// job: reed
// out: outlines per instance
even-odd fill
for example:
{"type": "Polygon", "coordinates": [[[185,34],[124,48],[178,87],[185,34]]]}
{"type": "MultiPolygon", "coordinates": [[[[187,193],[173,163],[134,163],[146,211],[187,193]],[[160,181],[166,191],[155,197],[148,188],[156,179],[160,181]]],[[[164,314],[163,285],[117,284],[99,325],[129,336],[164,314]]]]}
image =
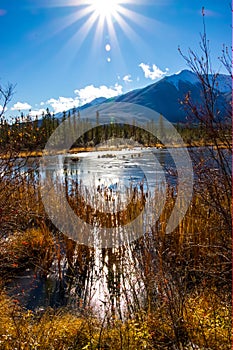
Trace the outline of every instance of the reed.
{"type": "MultiPolygon", "coordinates": [[[[52,275],[59,281],[59,285],[66,295],[65,307],[57,310],[49,308],[38,317],[38,311],[28,311],[18,304],[17,297],[11,299],[3,291],[1,295],[0,312],[2,316],[0,323],[1,331],[0,348],[7,349],[17,348],[24,349],[39,348],[64,349],[154,349],[169,349],[175,346],[179,349],[191,349],[197,346],[201,349],[230,349],[231,339],[230,320],[231,298],[231,234],[227,230],[225,223],[225,213],[229,207],[229,201],[226,195],[220,196],[221,204],[225,209],[224,215],[216,208],[207,205],[206,200],[210,186],[201,194],[195,192],[186,216],[171,234],[166,234],[166,224],[173,209],[177,193],[168,188],[165,206],[157,223],[140,238],[119,248],[107,248],[97,249],[80,245],[56,230],[47,217],[42,204],[37,174],[18,173],[14,180],[6,176],[0,180],[1,191],[0,203],[2,208],[0,227],[2,235],[0,253],[1,289],[7,291],[7,282],[20,272],[28,268],[35,268],[36,273],[45,279],[52,275]],[[102,290],[103,304],[101,312],[100,302],[96,304],[96,292],[93,288],[99,288],[102,282],[105,286],[102,290]]],[[[117,216],[114,211],[103,216],[98,193],[95,188],[88,192],[83,185],[73,181],[66,187],[68,201],[78,216],[89,223],[101,226],[122,225],[128,222],[143,209],[144,201],[149,200],[153,206],[162,194],[163,189],[159,187],[152,197],[148,198],[141,188],[129,190],[127,200],[131,204],[117,216]],[[90,198],[93,206],[89,208],[86,204],[90,198]]],[[[111,201],[111,196],[105,201],[111,201]]]]}

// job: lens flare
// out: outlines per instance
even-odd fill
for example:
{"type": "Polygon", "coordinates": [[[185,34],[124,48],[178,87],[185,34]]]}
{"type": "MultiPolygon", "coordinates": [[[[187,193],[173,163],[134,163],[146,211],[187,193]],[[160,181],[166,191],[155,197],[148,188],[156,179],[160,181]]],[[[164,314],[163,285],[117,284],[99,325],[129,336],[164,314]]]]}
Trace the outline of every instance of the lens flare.
{"type": "Polygon", "coordinates": [[[142,48],[146,45],[143,38],[136,30],[140,27],[147,31],[156,26],[160,26],[160,21],[144,16],[137,11],[137,7],[145,4],[145,0],[52,0],[46,3],[45,7],[57,7],[72,8],[71,13],[59,19],[54,20],[51,24],[51,30],[48,30],[48,37],[56,36],[62,32],[69,32],[69,36],[65,43],[60,50],[62,56],[65,52],[69,52],[67,59],[67,63],[75,62],[78,52],[89,37],[93,37],[90,55],[96,55],[102,45],[107,52],[114,50],[114,55],[117,59],[118,64],[124,64],[124,58],[118,37],[123,33],[132,45],[142,48]],[[104,44],[106,37],[110,38],[112,43],[109,51],[104,44]]]}

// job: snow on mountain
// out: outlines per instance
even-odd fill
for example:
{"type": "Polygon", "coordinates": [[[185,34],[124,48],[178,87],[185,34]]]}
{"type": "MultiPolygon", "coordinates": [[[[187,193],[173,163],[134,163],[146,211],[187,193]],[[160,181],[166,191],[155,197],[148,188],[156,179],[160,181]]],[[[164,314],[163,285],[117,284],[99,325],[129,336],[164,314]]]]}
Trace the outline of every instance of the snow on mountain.
{"type": "MultiPolygon", "coordinates": [[[[152,84],[141,89],[131,91],[115,98],[115,102],[128,102],[148,107],[161,114],[171,122],[185,121],[187,117],[187,112],[181,104],[180,102],[184,100],[187,93],[189,91],[193,102],[198,106],[202,105],[203,101],[203,93],[200,81],[196,74],[188,70],[184,70],[174,75],[164,77],[164,78],[152,84]]],[[[231,77],[220,73],[217,78],[217,84],[215,84],[215,88],[219,91],[216,102],[216,106],[222,114],[224,114],[229,103],[229,99],[231,94],[231,77]]],[[[213,78],[210,75],[210,80],[213,78]]]]}
{"type": "MultiPolygon", "coordinates": [[[[183,82],[188,83],[193,85],[200,84],[200,82],[197,75],[194,73],[188,70],[183,70],[173,75],[165,77],[164,80],[174,85],[178,91],[180,88],[180,82],[183,82]]],[[[215,86],[216,90],[217,90],[222,93],[226,93],[230,92],[232,88],[232,84],[231,77],[228,75],[223,74],[219,74],[216,79],[215,86]]],[[[210,82],[212,81],[213,77],[213,75],[209,75],[210,82]]]]}
{"type": "Polygon", "coordinates": [[[175,74],[164,78],[166,81],[172,84],[176,87],[177,90],[179,90],[179,84],[181,81],[191,83],[189,84],[194,84],[194,85],[199,83],[199,80],[196,74],[188,70],[184,70],[175,74]]]}
{"type": "MultiPolygon", "coordinates": [[[[97,111],[99,106],[109,101],[133,103],[144,106],[152,109],[160,113],[171,122],[185,121],[187,117],[187,114],[180,102],[185,98],[187,92],[190,92],[193,102],[197,104],[197,106],[203,104],[202,95],[202,91],[200,82],[196,74],[188,70],[182,70],[184,71],[165,77],[158,81],[145,87],[130,91],[127,93],[108,99],[102,97],[94,99],[93,101],[77,108],[77,110],[81,111],[87,108],[95,106],[97,111]]],[[[231,98],[232,89],[231,86],[231,77],[223,74],[219,74],[215,83],[215,86],[219,93],[217,97],[217,105],[223,115],[231,98]]],[[[57,119],[62,117],[62,113],[56,115],[57,119]]],[[[213,76],[209,76],[210,80],[214,77],[213,76]]]]}

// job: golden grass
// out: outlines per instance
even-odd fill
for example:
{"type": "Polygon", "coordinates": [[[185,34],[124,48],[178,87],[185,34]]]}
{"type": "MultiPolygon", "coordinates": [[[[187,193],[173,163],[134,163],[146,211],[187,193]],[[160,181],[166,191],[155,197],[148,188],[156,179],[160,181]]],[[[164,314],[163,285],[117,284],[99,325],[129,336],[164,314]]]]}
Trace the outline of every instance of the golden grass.
{"type": "MultiPolygon", "coordinates": [[[[123,321],[113,317],[107,322],[102,322],[93,315],[86,316],[76,315],[64,309],[56,310],[48,309],[40,313],[22,309],[15,300],[10,299],[2,293],[0,297],[0,349],[11,350],[15,348],[27,350],[32,349],[83,349],[108,349],[117,350],[122,349],[126,350],[145,349],[170,349],[172,345],[176,343],[176,338],[174,332],[174,326],[169,313],[169,309],[165,303],[159,306],[153,313],[147,314],[141,310],[134,318],[123,321]]],[[[192,344],[202,349],[214,349],[225,350],[230,349],[231,329],[231,312],[230,307],[224,304],[221,299],[213,295],[213,291],[206,292],[201,295],[197,294],[187,296],[185,303],[185,313],[182,328],[182,332],[186,334],[187,344],[192,344]]],[[[192,346],[181,347],[178,343],[179,349],[192,349],[192,346]]]]}
{"type": "MultiPolygon", "coordinates": [[[[171,148],[180,148],[184,147],[188,148],[195,147],[212,147],[215,149],[216,147],[214,143],[210,141],[206,142],[206,140],[193,140],[188,143],[184,141],[185,142],[181,144],[175,143],[177,144],[171,143],[173,144],[166,144],[166,148],[163,144],[159,143],[152,146],[150,145],[145,145],[141,147],[154,147],[162,149],[171,148]]],[[[34,150],[32,151],[28,150],[6,153],[8,152],[0,152],[0,159],[11,159],[13,155],[15,159],[18,158],[41,157],[46,154],[43,150],[34,150]]],[[[68,149],[68,153],[72,154],[76,154],[84,152],[106,151],[106,147],[100,147],[75,147],[69,150],[68,149]]],[[[111,151],[116,151],[120,149],[124,149],[125,147],[129,148],[133,148],[133,146],[127,145],[128,146],[111,147],[111,151]]],[[[225,149],[230,146],[218,141],[218,149],[225,149]]],[[[61,151],[61,150],[57,153],[62,154],[66,154],[67,150],[61,151]]],[[[232,144],[232,140],[229,140],[229,143],[232,144]]],[[[56,149],[53,154],[57,154],[56,149]]]]}
{"type": "Polygon", "coordinates": [[[6,241],[3,237],[1,241],[0,252],[0,269],[1,267],[0,276],[6,281],[19,273],[19,271],[24,271],[28,268],[34,268],[41,275],[46,275],[50,268],[55,257],[56,251],[55,243],[53,237],[46,227],[44,225],[39,228],[32,228],[28,229],[24,232],[16,232],[10,235],[6,241]]]}
{"type": "Polygon", "coordinates": [[[11,350],[15,348],[20,349],[69,349],[73,345],[76,338],[80,336],[79,341],[81,348],[87,342],[88,329],[83,327],[85,321],[69,313],[63,311],[57,312],[51,309],[49,309],[40,315],[29,310],[24,310],[18,305],[17,300],[11,300],[2,294],[0,301],[0,349],[11,350]]]}
{"type": "MultiPolygon", "coordinates": [[[[200,195],[195,194],[185,217],[172,234],[166,234],[166,224],[174,206],[176,196],[173,191],[168,191],[166,204],[158,222],[153,229],[151,238],[146,236],[133,244],[134,259],[131,263],[140,268],[140,275],[145,285],[145,305],[138,303],[135,295],[133,315],[126,315],[123,321],[118,318],[117,314],[106,314],[105,322],[95,316],[91,310],[84,309],[84,315],[79,314],[77,310],[57,310],[47,309],[41,315],[24,309],[18,304],[17,297],[14,301],[1,292],[0,307],[0,349],[95,349],[129,350],[140,349],[171,349],[175,344],[178,349],[185,349],[184,344],[192,343],[197,345],[200,349],[227,350],[231,348],[231,306],[229,294],[230,287],[231,253],[231,232],[227,232],[223,216],[205,203],[200,195]]],[[[64,236],[60,241],[50,231],[40,198],[39,188],[33,178],[29,181],[24,180],[16,185],[2,182],[1,200],[2,206],[7,202],[13,217],[9,216],[9,211],[5,209],[1,217],[0,224],[1,229],[8,225],[10,220],[14,220],[22,229],[9,231],[8,239],[2,238],[0,250],[0,271],[6,271],[2,275],[2,286],[9,275],[30,265],[39,266],[46,276],[54,260],[59,265],[64,257],[69,264],[71,272],[76,262],[80,266],[79,273],[84,270],[83,264],[91,260],[93,251],[87,247],[79,246],[64,236]],[[59,247],[61,242],[64,251],[59,247]]],[[[128,262],[123,249],[118,251],[119,257],[110,250],[104,251],[109,257],[109,272],[114,263],[122,273],[127,272],[128,262]],[[116,265],[117,258],[121,263],[116,265]]],[[[79,204],[80,216],[86,216],[86,220],[92,224],[92,211],[88,213],[86,207],[80,204],[84,199],[80,188],[74,188],[70,200],[74,209],[79,204]]],[[[135,213],[140,212],[142,203],[136,199],[125,218],[134,210],[135,213]]],[[[227,199],[222,195],[223,206],[227,205],[227,199]]],[[[100,225],[103,217],[96,211],[100,225]]],[[[159,200],[159,191],[151,201],[159,200]]],[[[103,220],[102,224],[106,224],[106,220],[114,221],[112,217],[103,220]]],[[[133,289],[135,285],[129,285],[133,289]]]]}

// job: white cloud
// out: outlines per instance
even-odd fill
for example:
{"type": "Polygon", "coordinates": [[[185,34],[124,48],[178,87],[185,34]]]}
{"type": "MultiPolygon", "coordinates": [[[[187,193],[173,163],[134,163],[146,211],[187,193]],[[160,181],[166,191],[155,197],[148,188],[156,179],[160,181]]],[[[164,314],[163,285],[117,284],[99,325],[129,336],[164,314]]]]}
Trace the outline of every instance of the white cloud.
{"type": "Polygon", "coordinates": [[[150,78],[148,79],[155,80],[161,78],[168,73],[169,69],[167,68],[166,67],[165,71],[160,70],[154,63],[151,68],[150,65],[143,63],[142,63],[138,66],[143,70],[145,77],[146,78],[150,78]]]}
{"type": "Polygon", "coordinates": [[[52,106],[53,109],[55,113],[61,112],[65,111],[74,107],[77,107],[79,104],[77,100],[72,98],[60,97],[58,99],[54,99],[54,98],[49,99],[46,103],[52,106]]]}
{"type": "Polygon", "coordinates": [[[104,97],[109,98],[122,94],[122,86],[116,83],[114,87],[108,87],[104,85],[100,86],[101,87],[96,87],[92,85],[86,86],[85,88],[77,90],[74,91],[77,96],[76,98],[79,102],[80,106],[90,102],[96,98],[100,97],[104,97]]]}
{"type": "MultiPolygon", "coordinates": [[[[85,104],[90,102],[96,98],[100,97],[104,97],[109,98],[122,94],[122,86],[116,83],[114,87],[108,87],[104,85],[97,87],[93,85],[89,85],[81,89],[76,89],[74,92],[76,96],[74,98],[70,97],[69,98],[65,97],[60,97],[57,99],[52,98],[47,101],[46,100],[46,104],[50,105],[55,113],[62,112],[71,109],[75,107],[79,107],[85,104]]],[[[43,102],[41,102],[41,106],[44,106],[43,102]]]]}
{"type": "Polygon", "coordinates": [[[131,76],[129,73],[127,76],[126,74],[123,78],[123,80],[125,83],[129,83],[133,81],[131,78],[131,76]]]}
{"type": "Polygon", "coordinates": [[[25,102],[24,103],[20,102],[17,102],[16,105],[15,103],[11,109],[12,111],[16,110],[20,111],[21,110],[27,110],[31,109],[32,106],[25,102]]]}

